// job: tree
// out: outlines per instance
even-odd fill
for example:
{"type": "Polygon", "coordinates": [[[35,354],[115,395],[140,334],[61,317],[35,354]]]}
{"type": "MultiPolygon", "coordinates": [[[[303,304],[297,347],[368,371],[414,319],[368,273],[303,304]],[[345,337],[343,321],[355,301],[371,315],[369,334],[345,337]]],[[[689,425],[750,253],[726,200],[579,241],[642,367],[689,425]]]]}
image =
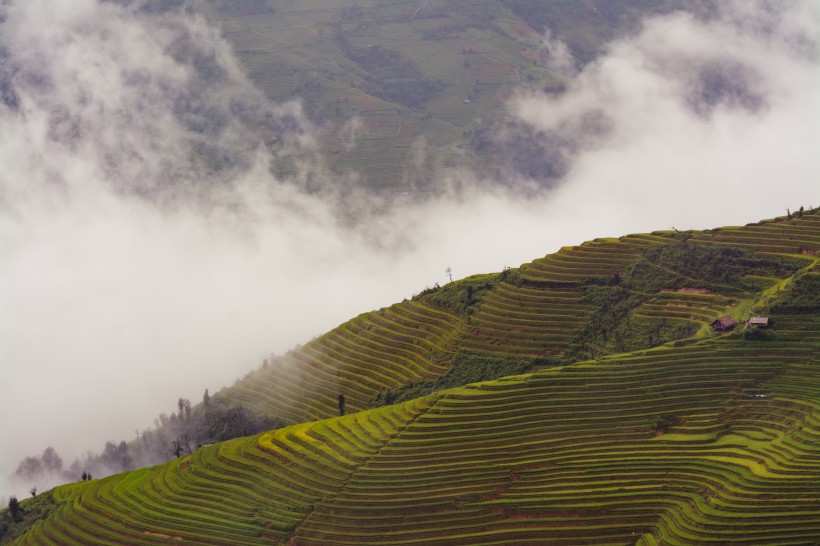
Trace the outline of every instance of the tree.
{"type": "Polygon", "coordinates": [[[61,458],[53,447],[49,446],[43,453],[41,457],[42,466],[43,466],[46,472],[58,474],[63,468],[63,462],[61,458]]]}
{"type": "Polygon", "coordinates": [[[184,455],[190,455],[192,451],[190,440],[187,434],[183,434],[182,436],[176,438],[173,442],[173,448],[172,452],[177,458],[184,455]]]}
{"type": "Polygon", "coordinates": [[[22,509],[16,496],[12,495],[9,499],[8,504],[8,508],[12,518],[15,522],[19,521],[22,513],[22,509]]]}
{"type": "Polygon", "coordinates": [[[15,473],[20,478],[28,480],[35,480],[41,478],[43,471],[43,465],[39,458],[28,456],[19,465],[15,473]]]}
{"type": "Polygon", "coordinates": [[[191,407],[190,400],[186,399],[180,397],[178,401],[179,417],[181,419],[190,417],[191,407]]]}
{"type": "Polygon", "coordinates": [[[206,407],[210,405],[210,397],[208,389],[206,387],[203,397],[203,403],[206,407]]]}
{"type": "Polygon", "coordinates": [[[129,452],[128,446],[123,440],[118,444],[108,441],[105,445],[103,452],[98,459],[112,472],[121,472],[133,469],[133,462],[129,452]]]}
{"type": "Polygon", "coordinates": [[[38,487],[34,486],[30,489],[30,493],[32,497],[35,497],[37,493],[37,488],[38,487]]]}
{"type": "Polygon", "coordinates": [[[340,417],[345,415],[345,398],[343,394],[340,394],[338,398],[339,413],[340,417]]]}

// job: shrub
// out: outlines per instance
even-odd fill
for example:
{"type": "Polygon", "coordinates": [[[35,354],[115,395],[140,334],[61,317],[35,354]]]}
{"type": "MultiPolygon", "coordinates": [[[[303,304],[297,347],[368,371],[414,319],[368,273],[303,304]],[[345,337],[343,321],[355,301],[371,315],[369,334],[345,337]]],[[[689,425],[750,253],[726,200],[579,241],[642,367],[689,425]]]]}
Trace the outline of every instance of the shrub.
{"type": "Polygon", "coordinates": [[[652,429],[657,432],[667,432],[669,428],[679,424],[681,420],[679,416],[675,414],[665,413],[655,417],[652,422],[652,429]]]}

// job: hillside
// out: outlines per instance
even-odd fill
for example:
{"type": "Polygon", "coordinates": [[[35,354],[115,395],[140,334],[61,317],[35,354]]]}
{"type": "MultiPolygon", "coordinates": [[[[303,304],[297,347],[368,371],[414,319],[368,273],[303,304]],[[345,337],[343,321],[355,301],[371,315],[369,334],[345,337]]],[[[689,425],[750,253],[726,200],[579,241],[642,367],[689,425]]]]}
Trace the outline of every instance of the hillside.
{"type": "MultiPolygon", "coordinates": [[[[594,59],[608,41],[636,27],[641,17],[682,8],[692,9],[706,2],[691,0],[659,2],[610,0],[604,3],[542,0],[372,0],[367,2],[258,0],[240,3],[208,0],[201,5],[206,18],[220,28],[255,86],[278,103],[298,96],[312,121],[321,128],[319,143],[329,171],[348,176],[371,190],[391,192],[430,191],[433,169],[442,166],[468,166],[489,172],[503,167],[544,174],[550,170],[529,168],[522,153],[515,153],[526,135],[500,130],[505,124],[504,102],[514,90],[533,88],[560,91],[570,79],[551,65],[543,32],[546,27],[567,44],[574,63],[579,66],[594,59]],[[515,164],[504,164],[512,154],[515,164]]],[[[273,166],[279,176],[288,176],[294,168],[292,158],[273,166]]],[[[278,135],[262,125],[257,132],[268,144],[275,145],[278,135]]]]}
{"type": "Polygon", "coordinates": [[[282,429],[202,447],[170,463],[98,480],[66,485],[21,503],[20,521],[7,529],[13,544],[463,544],[811,544],[820,533],[820,391],[818,269],[820,214],[801,211],[800,216],[699,232],[662,232],[591,241],[497,274],[474,277],[425,291],[413,299],[354,319],[216,395],[294,423],[282,429]],[[708,325],[722,315],[732,315],[741,325],[724,335],[712,332],[708,325]],[[772,319],[771,330],[743,329],[742,322],[755,312],[772,319]],[[348,415],[335,418],[339,393],[346,394],[348,415]],[[464,385],[464,380],[516,375],[464,385]]]}
{"type": "Polygon", "coordinates": [[[338,413],[338,394],[344,394],[348,411],[359,411],[380,402],[396,401],[442,388],[549,366],[562,365],[613,353],[654,347],[665,342],[708,332],[708,323],[725,314],[744,319],[756,308],[766,309],[769,299],[786,285],[794,273],[813,263],[802,252],[816,252],[820,245],[820,214],[806,214],[800,219],[772,221],[695,233],[662,232],[595,240],[576,247],[563,247],[559,252],[502,273],[476,276],[424,291],[414,298],[355,318],[245,378],[236,385],[217,394],[217,398],[252,409],[262,415],[292,423],[331,417],[338,413]]]}

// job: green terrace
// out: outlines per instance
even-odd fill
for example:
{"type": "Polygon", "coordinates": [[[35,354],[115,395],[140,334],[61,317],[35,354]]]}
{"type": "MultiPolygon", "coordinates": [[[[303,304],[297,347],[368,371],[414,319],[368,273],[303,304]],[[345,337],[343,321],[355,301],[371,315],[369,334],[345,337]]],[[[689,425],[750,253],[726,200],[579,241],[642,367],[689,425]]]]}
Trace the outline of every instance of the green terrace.
{"type": "MultiPolygon", "coordinates": [[[[303,424],[206,447],[168,464],[55,489],[56,508],[18,540],[18,544],[544,544],[803,544],[820,533],[820,372],[815,338],[796,335],[790,340],[748,340],[737,334],[702,339],[696,344],[675,344],[447,390],[411,402],[303,424]]],[[[789,332],[799,333],[793,316],[773,317],[789,332]]]]}
{"type": "Polygon", "coordinates": [[[711,244],[726,245],[748,248],[763,252],[769,252],[793,254],[813,253],[820,249],[820,216],[813,210],[799,215],[793,213],[791,219],[779,218],[748,225],[743,227],[730,227],[713,230],[696,234],[692,240],[711,244]]]}
{"type": "Polygon", "coordinates": [[[20,504],[40,516],[14,544],[341,544],[586,544],[686,545],[691,544],[811,544],[820,534],[820,302],[817,251],[806,246],[820,231],[814,212],[802,216],[701,233],[669,233],[596,240],[495,275],[479,275],[427,290],[412,300],[361,315],[284,356],[213,396],[295,424],[253,436],[205,446],[169,463],[93,481],[62,486],[20,504]],[[646,331],[661,332],[665,323],[693,324],[692,337],[642,340],[646,331]],[[717,235],[756,232],[765,227],[770,236],[757,235],[752,250],[741,251],[717,235]],[[739,319],[735,330],[715,334],[704,326],[727,312],[739,319]],[[772,320],[770,329],[744,328],[743,320],[752,312],[763,312],[772,320]],[[338,418],[337,395],[345,394],[349,414],[338,418]],[[598,358],[579,359],[578,346],[592,346],[598,358]],[[801,248],[776,237],[799,234],[801,248]],[[378,392],[382,406],[368,409],[378,392]],[[617,339],[631,349],[614,350],[617,339]]]}
{"type": "Polygon", "coordinates": [[[579,246],[562,248],[559,252],[534,261],[521,267],[521,274],[526,280],[537,283],[577,283],[590,278],[606,278],[623,273],[625,269],[639,258],[641,249],[656,244],[666,244],[670,240],[663,236],[629,236],[618,239],[597,239],[579,246]]]}
{"type": "MultiPolygon", "coordinates": [[[[419,387],[422,382],[457,374],[436,384],[439,389],[529,369],[597,357],[614,352],[646,348],[691,335],[711,335],[707,324],[728,313],[741,323],[789,287],[792,277],[799,278],[803,291],[812,291],[814,256],[798,254],[786,266],[778,265],[782,255],[748,252],[738,255],[722,245],[714,245],[710,233],[656,234],[603,239],[568,248],[499,274],[479,275],[427,290],[410,301],[361,315],[280,358],[217,396],[290,424],[338,415],[338,395],[344,394],[349,412],[364,409],[381,393],[388,393],[380,403],[408,398],[390,395],[407,387],[418,395],[432,392],[433,386],[419,387]],[[485,359],[485,363],[466,372],[456,370],[452,365],[465,359],[485,359]],[[686,246],[687,240],[695,240],[699,244],[686,246]],[[699,259],[698,265],[681,267],[699,259]]],[[[760,223],[773,229],[802,230],[806,238],[820,230],[816,214],[806,213],[799,219],[760,223]]],[[[754,225],[735,229],[740,231],[761,227],[754,225]]]]}
{"type": "Polygon", "coordinates": [[[737,304],[737,300],[716,294],[708,294],[677,292],[662,292],[639,307],[635,312],[635,316],[646,318],[678,320],[684,320],[693,322],[710,323],[719,315],[725,313],[730,306],[737,304]]]}
{"type": "Polygon", "coordinates": [[[349,411],[362,410],[379,391],[398,387],[410,381],[443,375],[456,350],[458,341],[464,332],[464,319],[452,313],[414,301],[406,301],[394,306],[358,316],[330,332],[274,361],[271,365],[254,373],[236,386],[220,394],[232,402],[293,422],[324,418],[337,414],[338,396],[343,393],[349,411]]]}
{"type": "Polygon", "coordinates": [[[470,331],[462,345],[462,349],[478,353],[517,357],[535,357],[543,355],[562,353],[584,325],[594,306],[582,303],[583,291],[571,288],[541,289],[524,286],[518,287],[503,283],[485,297],[469,322],[470,331]]]}

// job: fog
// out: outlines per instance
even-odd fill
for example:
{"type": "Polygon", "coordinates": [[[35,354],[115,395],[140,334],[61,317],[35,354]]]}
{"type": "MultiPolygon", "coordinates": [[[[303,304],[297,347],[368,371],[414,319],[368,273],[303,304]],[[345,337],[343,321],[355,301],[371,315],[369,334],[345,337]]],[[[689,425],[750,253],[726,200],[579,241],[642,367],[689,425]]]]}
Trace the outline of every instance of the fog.
{"type": "MultiPolygon", "coordinates": [[[[106,440],[130,440],[159,413],[172,411],[179,396],[199,402],[206,387],[213,393],[256,367],[271,353],[283,353],[357,314],[402,300],[446,278],[450,266],[455,278],[503,269],[592,238],[671,228],[688,229],[747,223],[820,202],[820,78],[818,45],[820,9],[815,2],[728,4],[706,21],[682,13],[646,21],[638,34],[613,43],[595,63],[573,68],[565,48],[544,31],[561,72],[578,74],[560,96],[521,91],[507,104],[511,116],[532,127],[536,139],[560,133],[567,174],[550,189],[524,179],[494,181],[466,171],[441,171],[434,196],[388,203],[356,192],[353,179],[328,175],[300,103],[270,104],[244,77],[227,43],[197,15],[186,10],[160,16],[124,5],[86,0],[34,0],[3,4],[0,239],[0,381],[2,400],[0,480],[13,473],[19,460],[53,445],[67,463],[88,449],[99,450],[106,440]],[[269,166],[289,157],[297,164],[298,176],[284,181],[271,176],[269,166]],[[280,135],[276,145],[263,142],[258,119],[280,135]],[[205,87],[203,73],[218,75],[205,87]]],[[[0,481],[0,496],[13,491],[0,481]]]]}

